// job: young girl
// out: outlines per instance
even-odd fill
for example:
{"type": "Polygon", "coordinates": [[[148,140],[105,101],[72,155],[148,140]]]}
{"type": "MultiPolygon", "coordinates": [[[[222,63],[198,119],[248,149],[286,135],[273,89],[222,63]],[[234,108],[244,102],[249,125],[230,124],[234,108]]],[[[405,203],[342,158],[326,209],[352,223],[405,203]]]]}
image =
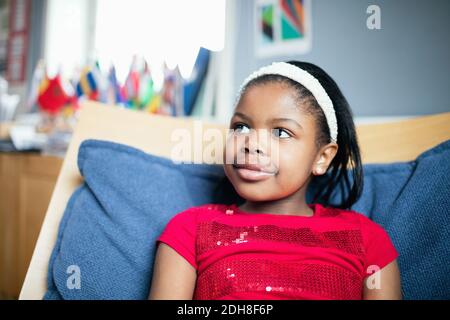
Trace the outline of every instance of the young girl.
{"type": "Polygon", "coordinates": [[[401,299],[400,277],[396,259],[398,255],[387,234],[381,227],[361,214],[349,209],[360,197],[363,184],[363,175],[359,149],[350,107],[333,79],[319,67],[309,63],[292,61],[287,63],[280,62],[261,68],[246,79],[241,88],[230,126],[231,130],[224,153],[224,168],[226,175],[238,193],[246,202],[240,206],[234,205],[209,204],[188,209],[175,216],[160,236],[149,299],[401,299]],[[329,180],[326,187],[317,193],[312,204],[307,204],[305,195],[309,183],[320,176],[329,180]],[[331,192],[342,180],[347,182],[348,195],[338,206],[329,206],[331,192]],[[347,167],[353,176],[352,187],[348,184],[347,167]]]}

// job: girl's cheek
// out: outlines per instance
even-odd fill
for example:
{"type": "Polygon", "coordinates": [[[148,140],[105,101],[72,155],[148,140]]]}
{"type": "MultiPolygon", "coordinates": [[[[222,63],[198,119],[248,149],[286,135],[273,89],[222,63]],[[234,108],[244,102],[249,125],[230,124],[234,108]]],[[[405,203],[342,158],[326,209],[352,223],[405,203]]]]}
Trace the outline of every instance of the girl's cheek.
{"type": "Polygon", "coordinates": [[[237,136],[233,135],[229,135],[226,141],[224,153],[224,161],[226,164],[230,164],[234,162],[235,157],[236,157],[241,144],[242,144],[241,138],[240,140],[237,136]]]}
{"type": "Polygon", "coordinates": [[[278,157],[278,166],[280,170],[286,171],[286,173],[290,174],[295,175],[302,170],[305,166],[305,162],[303,158],[301,153],[294,152],[293,154],[292,149],[284,150],[281,147],[280,150],[278,157]]]}

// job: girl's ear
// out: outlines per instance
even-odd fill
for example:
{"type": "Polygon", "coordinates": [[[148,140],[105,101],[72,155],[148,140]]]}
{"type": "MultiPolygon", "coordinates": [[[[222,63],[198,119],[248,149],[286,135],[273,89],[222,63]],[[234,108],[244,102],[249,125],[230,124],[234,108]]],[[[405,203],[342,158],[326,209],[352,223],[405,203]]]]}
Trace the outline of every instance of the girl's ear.
{"type": "Polygon", "coordinates": [[[316,159],[316,160],[313,165],[313,169],[312,171],[314,175],[321,175],[325,174],[327,170],[333,159],[337,153],[338,149],[338,145],[335,143],[330,143],[325,146],[321,148],[316,159]]]}

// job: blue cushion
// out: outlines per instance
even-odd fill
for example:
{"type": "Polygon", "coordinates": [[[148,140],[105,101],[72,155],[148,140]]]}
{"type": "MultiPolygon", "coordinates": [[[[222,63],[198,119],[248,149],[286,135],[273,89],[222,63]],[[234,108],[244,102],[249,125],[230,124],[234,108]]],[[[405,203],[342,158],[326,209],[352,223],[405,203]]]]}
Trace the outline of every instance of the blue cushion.
{"type": "Polygon", "coordinates": [[[450,293],[450,198],[450,139],[421,155],[413,162],[388,166],[372,166],[366,167],[364,195],[354,206],[356,211],[367,210],[371,218],[385,228],[399,252],[399,266],[401,271],[403,295],[405,299],[450,299],[450,293]]]}
{"type": "MultiPolygon", "coordinates": [[[[222,166],[214,165],[174,164],[170,160],[147,154],[135,148],[110,142],[95,140],[85,140],[79,148],[78,165],[85,181],[71,197],[61,221],[56,244],[49,263],[48,290],[44,299],[146,299],[148,294],[155,248],[155,240],[173,215],[189,207],[206,203],[241,203],[242,201],[224,176],[222,166]],[[67,282],[71,275],[67,268],[74,265],[80,268],[80,289],[68,289],[67,282]]],[[[450,184],[448,177],[450,170],[450,140],[424,153],[414,161],[402,163],[364,165],[365,186],[362,198],[351,208],[367,215],[387,230],[400,254],[399,261],[402,277],[403,292],[406,299],[450,298],[450,276],[448,264],[450,236],[450,228],[448,223],[450,184]]],[[[309,200],[319,184],[312,184],[307,196],[309,200]]],[[[341,193],[337,190],[332,198],[338,199],[341,193]]]]}
{"type": "Polygon", "coordinates": [[[85,182],[72,195],[60,224],[57,241],[50,262],[46,299],[145,299],[148,295],[155,240],[173,215],[189,207],[203,204],[208,202],[231,203],[228,196],[233,194],[232,187],[224,178],[222,166],[198,165],[176,165],[170,160],[150,155],[130,147],[104,141],[87,140],[79,148],[78,165],[85,182]],[[81,276],[80,289],[68,289],[67,280],[72,273],[68,273],[68,267],[73,265],[79,267],[81,276]]]}

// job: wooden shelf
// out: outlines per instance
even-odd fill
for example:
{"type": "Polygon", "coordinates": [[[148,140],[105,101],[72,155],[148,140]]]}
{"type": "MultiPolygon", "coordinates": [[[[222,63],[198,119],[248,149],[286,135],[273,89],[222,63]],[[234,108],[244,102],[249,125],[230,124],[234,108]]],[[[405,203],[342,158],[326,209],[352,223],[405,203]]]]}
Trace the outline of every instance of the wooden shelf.
{"type": "Polygon", "coordinates": [[[62,164],[63,159],[34,154],[6,153],[0,153],[0,276],[0,299],[17,299],[21,288],[46,211],[62,164]]]}

